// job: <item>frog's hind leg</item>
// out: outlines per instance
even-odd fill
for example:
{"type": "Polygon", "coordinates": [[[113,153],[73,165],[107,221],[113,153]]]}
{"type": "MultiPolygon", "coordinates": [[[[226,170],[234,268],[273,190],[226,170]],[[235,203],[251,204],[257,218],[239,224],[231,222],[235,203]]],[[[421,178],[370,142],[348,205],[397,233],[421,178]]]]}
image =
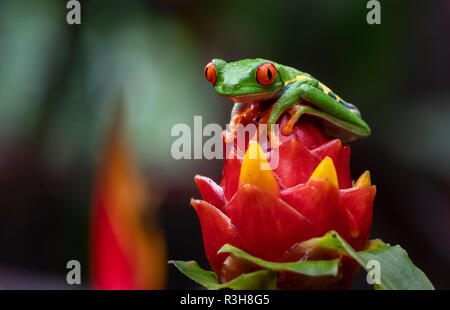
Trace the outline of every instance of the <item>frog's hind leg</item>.
{"type": "Polygon", "coordinates": [[[300,85],[300,95],[302,99],[312,104],[327,116],[328,119],[334,119],[336,124],[338,124],[345,129],[359,136],[366,136],[370,134],[370,129],[366,123],[359,117],[359,113],[349,108],[342,103],[340,99],[336,97],[333,93],[327,94],[318,87],[314,87],[305,83],[305,84],[300,85]]]}

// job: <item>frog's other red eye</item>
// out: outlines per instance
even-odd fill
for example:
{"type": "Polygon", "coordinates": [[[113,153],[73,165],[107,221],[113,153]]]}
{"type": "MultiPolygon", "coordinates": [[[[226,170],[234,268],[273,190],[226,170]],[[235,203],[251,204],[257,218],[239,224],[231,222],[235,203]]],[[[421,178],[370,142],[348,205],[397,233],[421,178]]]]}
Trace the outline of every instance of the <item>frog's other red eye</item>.
{"type": "Polygon", "coordinates": [[[216,70],[213,62],[211,61],[206,65],[204,69],[204,73],[205,77],[210,83],[215,84],[217,78],[216,74],[216,70]]]}
{"type": "Polygon", "coordinates": [[[259,83],[263,85],[268,85],[274,82],[274,81],[276,77],[277,71],[274,65],[270,63],[265,63],[261,65],[260,65],[256,73],[256,78],[258,82],[259,83]]]}

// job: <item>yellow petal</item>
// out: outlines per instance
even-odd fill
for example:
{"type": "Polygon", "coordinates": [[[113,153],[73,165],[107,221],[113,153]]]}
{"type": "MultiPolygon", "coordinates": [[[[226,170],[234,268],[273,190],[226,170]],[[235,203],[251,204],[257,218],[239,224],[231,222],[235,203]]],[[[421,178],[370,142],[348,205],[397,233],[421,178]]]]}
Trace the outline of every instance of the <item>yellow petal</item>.
{"type": "Polygon", "coordinates": [[[335,167],[331,158],[327,156],[328,157],[325,157],[312,174],[309,180],[320,179],[326,179],[329,181],[337,188],[339,188],[337,175],[335,167]]]}
{"type": "Polygon", "coordinates": [[[354,185],[354,187],[371,186],[371,182],[370,173],[367,169],[358,179],[354,185]]]}
{"type": "Polygon", "coordinates": [[[279,191],[278,185],[265,155],[258,142],[254,140],[249,146],[245,155],[241,168],[239,181],[239,185],[246,184],[251,184],[256,186],[265,191],[278,195],[279,191]]]}

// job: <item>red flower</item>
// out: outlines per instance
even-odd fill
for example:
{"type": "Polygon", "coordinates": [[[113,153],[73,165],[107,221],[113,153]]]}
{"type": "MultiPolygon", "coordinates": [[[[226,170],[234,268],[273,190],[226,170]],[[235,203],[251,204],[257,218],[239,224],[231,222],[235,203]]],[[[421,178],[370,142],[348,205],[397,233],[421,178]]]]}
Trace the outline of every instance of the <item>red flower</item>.
{"type": "MultiPolygon", "coordinates": [[[[236,264],[232,257],[226,261],[229,254],[216,254],[224,244],[228,243],[264,260],[281,262],[298,260],[305,255],[305,250],[298,251],[298,244],[311,238],[320,237],[330,230],[335,230],[356,250],[364,249],[368,239],[372,218],[372,206],[376,191],[375,186],[371,186],[369,173],[365,172],[353,186],[349,168],[350,146],[344,146],[339,139],[329,140],[322,130],[318,120],[304,116],[293,128],[286,113],[281,120],[283,134],[280,135],[279,158],[278,166],[272,170],[261,170],[259,165],[267,163],[275,151],[265,144],[254,142],[246,145],[246,150],[232,150],[235,154],[244,153],[245,157],[226,158],[220,186],[207,177],[196,176],[195,180],[204,200],[191,200],[200,220],[206,255],[214,272],[225,282],[255,267],[241,262],[236,264]],[[250,159],[251,152],[258,153],[258,159],[250,159]]],[[[289,274],[279,275],[279,288],[326,288],[348,286],[357,268],[352,259],[344,258],[341,271],[345,279],[338,283],[326,281],[319,284],[314,279],[300,278],[297,274],[294,280],[289,274]]],[[[240,120],[244,125],[254,121],[254,112],[240,120]]],[[[324,259],[316,256],[311,259],[324,259]]]]}
{"type": "Polygon", "coordinates": [[[165,263],[166,259],[166,248],[164,238],[160,230],[154,225],[142,226],[142,212],[153,200],[147,189],[131,156],[123,130],[121,115],[118,111],[109,130],[103,155],[98,168],[95,184],[92,210],[91,233],[91,277],[93,289],[110,290],[161,289],[165,287],[166,275],[165,263]]]}

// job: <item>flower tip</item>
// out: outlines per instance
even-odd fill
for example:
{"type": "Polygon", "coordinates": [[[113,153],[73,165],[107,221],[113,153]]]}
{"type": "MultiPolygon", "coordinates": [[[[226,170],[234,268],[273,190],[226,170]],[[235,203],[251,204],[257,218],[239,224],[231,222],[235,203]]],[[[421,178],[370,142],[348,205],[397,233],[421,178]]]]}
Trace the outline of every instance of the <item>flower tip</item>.
{"type": "Polygon", "coordinates": [[[217,254],[225,253],[229,253],[230,249],[231,246],[227,243],[228,244],[224,244],[217,252],[217,254]]]}
{"type": "Polygon", "coordinates": [[[325,179],[327,180],[337,188],[339,188],[339,185],[336,170],[333,161],[330,157],[326,156],[319,164],[312,174],[309,180],[309,181],[317,179],[325,179]]]}
{"type": "Polygon", "coordinates": [[[371,180],[370,173],[367,169],[365,172],[361,174],[361,175],[358,179],[354,185],[354,187],[358,187],[371,186],[371,180]]]}
{"type": "Polygon", "coordinates": [[[197,199],[191,198],[190,203],[191,206],[195,209],[197,209],[197,207],[201,202],[202,201],[197,199]]]}
{"type": "Polygon", "coordinates": [[[246,152],[241,168],[239,180],[239,186],[246,184],[250,184],[256,186],[266,192],[272,193],[278,196],[279,194],[279,189],[278,185],[264,152],[257,141],[253,141],[249,146],[246,152]]]}

